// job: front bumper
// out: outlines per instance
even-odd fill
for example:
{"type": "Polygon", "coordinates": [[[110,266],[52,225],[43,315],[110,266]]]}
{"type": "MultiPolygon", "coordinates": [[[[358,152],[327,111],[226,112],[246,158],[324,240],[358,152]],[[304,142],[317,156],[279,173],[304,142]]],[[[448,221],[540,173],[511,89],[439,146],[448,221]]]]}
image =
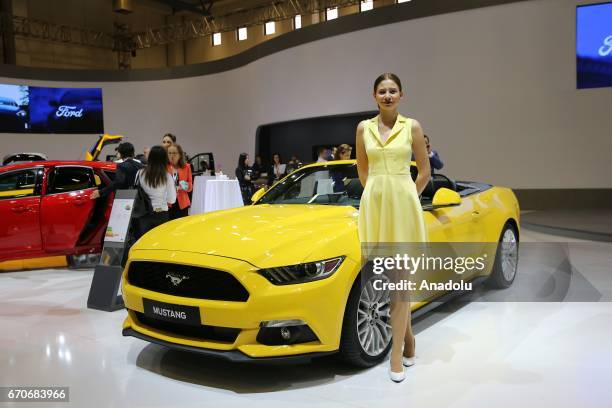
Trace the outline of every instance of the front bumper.
{"type": "Polygon", "coordinates": [[[318,352],[306,354],[272,357],[251,358],[238,350],[223,351],[183,345],[182,344],[165,341],[154,337],[145,335],[131,328],[123,329],[122,336],[129,336],[141,339],[153,343],[165,346],[173,349],[197,353],[208,357],[221,359],[236,363],[250,363],[281,364],[290,363],[292,364],[310,361],[313,358],[324,356],[337,353],[336,351],[326,352],[318,352]]]}
{"type": "Polygon", "coordinates": [[[249,299],[244,302],[187,298],[155,292],[134,286],[127,282],[125,272],[122,281],[122,292],[128,315],[123,324],[123,333],[148,341],[185,350],[189,350],[232,361],[244,361],[268,359],[311,357],[337,351],[339,347],[343,316],[347,298],[359,266],[350,259],[346,258],[338,271],[329,278],[304,284],[276,286],[257,273],[256,268],[244,261],[212,255],[162,250],[132,250],[129,261],[169,262],[221,270],[233,275],[249,292],[249,299]],[[201,325],[240,330],[234,341],[226,341],[191,337],[151,327],[139,321],[137,313],[144,313],[143,298],[170,304],[198,307],[201,325]],[[287,345],[263,345],[256,340],[263,321],[302,319],[317,337],[317,341],[287,345]]]}

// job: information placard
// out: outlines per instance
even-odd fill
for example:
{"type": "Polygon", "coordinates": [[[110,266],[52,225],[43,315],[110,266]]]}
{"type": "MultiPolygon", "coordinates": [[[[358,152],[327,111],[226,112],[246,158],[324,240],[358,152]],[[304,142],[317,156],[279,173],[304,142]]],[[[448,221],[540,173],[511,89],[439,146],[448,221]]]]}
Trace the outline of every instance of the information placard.
{"type": "Polygon", "coordinates": [[[133,199],[115,199],[113,205],[107,228],[105,235],[105,242],[111,242],[124,243],[126,238],[133,208],[133,199]]]}

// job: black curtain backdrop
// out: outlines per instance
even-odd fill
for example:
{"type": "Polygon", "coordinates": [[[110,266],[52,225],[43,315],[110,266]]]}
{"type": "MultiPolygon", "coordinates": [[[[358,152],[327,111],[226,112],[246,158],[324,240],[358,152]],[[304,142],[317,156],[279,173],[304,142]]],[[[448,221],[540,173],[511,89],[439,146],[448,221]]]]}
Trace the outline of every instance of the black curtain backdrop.
{"type": "Polygon", "coordinates": [[[283,163],[287,163],[294,154],[304,163],[310,163],[316,160],[318,147],[323,146],[328,147],[337,146],[344,143],[353,146],[352,159],[355,155],[355,134],[358,123],[362,120],[377,116],[377,111],[363,112],[296,120],[259,126],[256,135],[256,154],[262,155],[264,163],[271,163],[272,153],[280,153],[283,163]]]}

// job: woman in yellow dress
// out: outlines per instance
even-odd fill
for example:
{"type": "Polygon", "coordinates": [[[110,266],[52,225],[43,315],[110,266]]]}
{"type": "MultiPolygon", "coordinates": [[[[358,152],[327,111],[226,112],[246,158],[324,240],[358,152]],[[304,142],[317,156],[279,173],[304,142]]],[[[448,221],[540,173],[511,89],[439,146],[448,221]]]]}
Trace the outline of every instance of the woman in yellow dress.
{"type": "MultiPolygon", "coordinates": [[[[356,134],[356,150],[359,179],[364,188],[359,210],[358,229],[361,243],[367,245],[381,243],[415,243],[427,241],[427,233],[419,197],[430,179],[430,166],[422,129],[418,121],[399,115],[397,108],[403,96],[401,81],[395,74],[386,73],[379,76],[374,83],[374,97],[379,109],[379,116],[359,123],[356,134]],[[415,182],[411,179],[410,168],[412,151],[419,171],[415,182]]],[[[414,365],[415,343],[412,331],[409,299],[392,295],[390,317],[392,329],[392,341],[389,374],[393,381],[400,382],[405,378],[404,366],[414,365]]]]}

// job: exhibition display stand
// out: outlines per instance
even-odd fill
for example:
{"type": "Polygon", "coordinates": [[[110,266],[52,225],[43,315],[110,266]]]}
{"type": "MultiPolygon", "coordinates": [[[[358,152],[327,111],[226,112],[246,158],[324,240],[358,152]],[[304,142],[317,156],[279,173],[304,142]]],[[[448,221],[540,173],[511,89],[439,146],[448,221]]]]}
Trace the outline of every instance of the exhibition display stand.
{"type": "Polygon", "coordinates": [[[123,268],[122,264],[125,255],[129,248],[127,236],[132,219],[132,210],[137,190],[117,190],[105,236],[104,245],[99,263],[96,265],[87,303],[88,308],[106,311],[113,311],[125,308],[120,291],[120,285],[123,268]]]}

